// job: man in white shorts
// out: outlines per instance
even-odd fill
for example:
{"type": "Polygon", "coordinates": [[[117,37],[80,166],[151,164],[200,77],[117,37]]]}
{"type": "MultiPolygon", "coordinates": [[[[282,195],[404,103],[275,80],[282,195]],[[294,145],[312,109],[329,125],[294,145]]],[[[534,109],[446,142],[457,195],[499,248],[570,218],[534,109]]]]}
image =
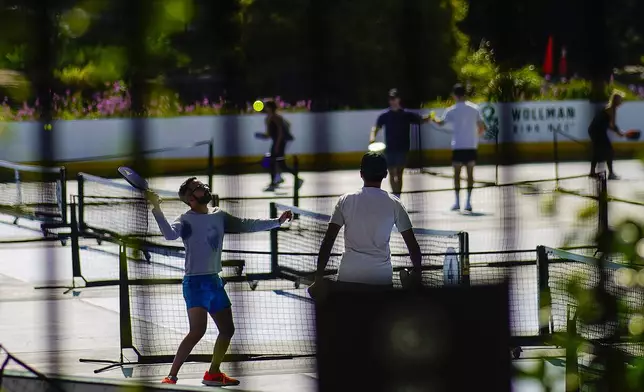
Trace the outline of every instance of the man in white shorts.
{"type": "Polygon", "coordinates": [[[384,289],[393,287],[393,275],[389,242],[394,225],[399,230],[407,246],[414,269],[412,275],[416,279],[420,280],[421,258],[420,248],[414,234],[410,218],[400,199],[381,189],[381,184],[387,175],[387,162],[382,154],[370,152],[362,157],[360,173],[365,185],[358,191],[341,196],[335,208],[319,251],[316,280],[309,290],[313,293],[319,287],[335,241],[340,230],[344,225],[345,250],[341,260],[336,288],[361,290],[384,289]]]}
{"type": "Polygon", "coordinates": [[[460,210],[460,201],[461,169],[465,164],[467,171],[467,198],[465,208],[468,212],[472,212],[471,197],[474,181],[473,174],[477,156],[477,151],[479,138],[485,131],[485,124],[480,111],[478,105],[468,101],[465,98],[465,88],[460,84],[456,84],[453,89],[453,93],[456,103],[445,111],[442,118],[432,120],[439,125],[450,123],[453,127],[453,131],[451,145],[453,151],[452,160],[454,171],[454,186],[456,199],[455,204],[451,207],[453,211],[460,210]]]}

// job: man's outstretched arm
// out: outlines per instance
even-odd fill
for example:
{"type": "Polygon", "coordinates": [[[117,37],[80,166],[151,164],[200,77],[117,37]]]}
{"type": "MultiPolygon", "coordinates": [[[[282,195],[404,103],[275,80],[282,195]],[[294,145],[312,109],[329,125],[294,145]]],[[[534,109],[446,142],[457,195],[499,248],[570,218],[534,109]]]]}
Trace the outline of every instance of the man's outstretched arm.
{"type": "Polygon", "coordinates": [[[287,221],[292,219],[292,214],[290,210],[285,212],[277,219],[251,219],[239,218],[224,211],[224,225],[226,233],[248,233],[271,230],[280,227],[280,225],[287,221]]]}

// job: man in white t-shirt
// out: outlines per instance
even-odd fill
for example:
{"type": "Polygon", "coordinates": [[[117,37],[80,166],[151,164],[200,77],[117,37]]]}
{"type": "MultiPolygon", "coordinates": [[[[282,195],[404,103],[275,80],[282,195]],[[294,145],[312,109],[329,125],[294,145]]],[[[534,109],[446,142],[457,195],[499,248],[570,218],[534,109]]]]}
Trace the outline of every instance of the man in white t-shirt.
{"type": "Polygon", "coordinates": [[[387,175],[387,162],[382,154],[370,152],[362,157],[360,173],[365,185],[358,191],[341,196],[332,215],[326,234],[320,248],[317,269],[316,281],[309,290],[313,293],[320,284],[336,238],[340,230],[344,225],[345,250],[342,257],[338,274],[338,285],[344,288],[367,289],[392,287],[392,268],[389,242],[394,225],[401,234],[407,246],[414,268],[412,276],[420,280],[421,252],[414,234],[410,217],[399,198],[381,189],[381,183],[387,175]]]}
{"type": "Polygon", "coordinates": [[[472,212],[471,197],[474,181],[473,177],[474,167],[476,162],[479,137],[485,132],[485,125],[480,111],[478,105],[468,101],[465,98],[465,88],[460,84],[456,84],[453,89],[453,93],[456,103],[444,112],[442,119],[436,119],[433,121],[439,125],[450,123],[453,127],[453,132],[451,146],[453,151],[452,160],[454,171],[454,187],[456,195],[456,201],[451,210],[460,210],[460,199],[461,169],[465,164],[467,171],[467,199],[465,207],[465,211],[472,212]]]}

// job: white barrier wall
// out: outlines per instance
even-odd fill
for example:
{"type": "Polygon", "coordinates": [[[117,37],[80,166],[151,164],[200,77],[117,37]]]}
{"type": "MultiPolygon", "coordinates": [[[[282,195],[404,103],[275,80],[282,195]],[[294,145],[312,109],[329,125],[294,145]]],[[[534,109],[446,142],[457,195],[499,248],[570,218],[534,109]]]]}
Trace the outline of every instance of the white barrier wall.
{"type": "MultiPolygon", "coordinates": [[[[147,119],[150,139],[146,149],[188,145],[198,141],[215,139],[215,156],[260,156],[268,150],[268,142],[255,139],[253,134],[264,129],[264,115],[259,114],[239,116],[209,116],[147,119]]],[[[584,101],[564,101],[548,102],[544,101],[499,105],[481,104],[482,113],[492,132],[501,124],[507,123],[511,130],[500,134],[511,135],[513,143],[539,143],[552,141],[552,129],[559,129],[576,139],[587,140],[587,128],[593,113],[591,105],[584,101]],[[506,122],[500,118],[500,113],[504,113],[506,122]]],[[[381,110],[321,113],[286,113],[285,117],[291,122],[295,140],[288,149],[293,154],[338,153],[364,151],[368,140],[370,130],[381,110]],[[326,126],[325,137],[328,147],[317,145],[314,125],[323,115],[326,126]]],[[[127,145],[129,141],[130,123],[127,119],[58,121],[54,128],[58,159],[64,161],[97,156],[127,154],[130,150],[127,145]]],[[[0,124],[0,160],[26,162],[38,160],[38,124],[30,122],[0,124]]],[[[618,125],[623,129],[644,129],[644,102],[627,102],[618,111],[618,125]]],[[[450,148],[450,135],[426,124],[421,127],[423,149],[445,150],[450,148]]],[[[157,158],[207,157],[207,147],[162,154],[157,158]]],[[[489,139],[481,143],[491,143],[489,139]]]]}

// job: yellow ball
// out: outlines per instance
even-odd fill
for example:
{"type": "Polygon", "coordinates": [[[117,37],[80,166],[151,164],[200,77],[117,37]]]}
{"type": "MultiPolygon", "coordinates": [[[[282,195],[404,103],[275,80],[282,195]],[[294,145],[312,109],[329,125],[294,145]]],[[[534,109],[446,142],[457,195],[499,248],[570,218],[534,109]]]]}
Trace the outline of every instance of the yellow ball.
{"type": "Polygon", "coordinates": [[[264,103],[262,101],[258,100],[253,103],[253,109],[258,112],[260,112],[262,111],[264,107],[264,103]]]}
{"type": "Polygon", "coordinates": [[[44,128],[46,129],[44,130],[52,130],[52,125],[50,124],[45,124],[44,128]]]}

